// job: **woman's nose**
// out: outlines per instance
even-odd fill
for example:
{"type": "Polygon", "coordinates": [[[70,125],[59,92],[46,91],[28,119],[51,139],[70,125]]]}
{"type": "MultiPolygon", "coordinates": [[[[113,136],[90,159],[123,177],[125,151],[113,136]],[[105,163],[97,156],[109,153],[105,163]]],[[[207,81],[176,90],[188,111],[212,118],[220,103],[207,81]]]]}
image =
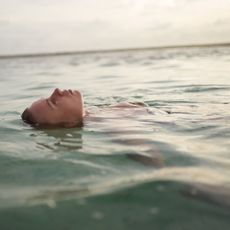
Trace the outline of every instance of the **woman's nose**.
{"type": "Polygon", "coordinates": [[[56,88],[53,92],[51,96],[50,97],[51,100],[54,104],[57,99],[59,97],[64,95],[62,91],[58,88],[56,88]]]}
{"type": "Polygon", "coordinates": [[[54,94],[57,95],[62,96],[63,95],[63,91],[62,91],[58,88],[57,87],[54,91],[54,94]]]}

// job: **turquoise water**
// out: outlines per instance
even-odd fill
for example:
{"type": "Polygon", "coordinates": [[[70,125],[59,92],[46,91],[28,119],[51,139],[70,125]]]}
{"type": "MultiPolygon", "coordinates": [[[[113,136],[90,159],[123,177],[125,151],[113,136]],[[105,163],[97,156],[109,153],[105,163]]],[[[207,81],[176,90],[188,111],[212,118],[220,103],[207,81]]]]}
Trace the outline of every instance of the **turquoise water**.
{"type": "Polygon", "coordinates": [[[0,96],[1,100],[0,119],[0,229],[158,229],[230,229],[230,141],[230,76],[230,47],[218,47],[198,48],[134,51],[43,57],[6,59],[0,59],[0,96]],[[43,130],[37,130],[22,122],[20,118],[21,112],[37,98],[49,96],[55,87],[78,89],[83,93],[86,107],[93,115],[85,120],[84,128],[43,130]],[[109,107],[120,102],[145,102],[148,108],[118,110],[109,107]]]}

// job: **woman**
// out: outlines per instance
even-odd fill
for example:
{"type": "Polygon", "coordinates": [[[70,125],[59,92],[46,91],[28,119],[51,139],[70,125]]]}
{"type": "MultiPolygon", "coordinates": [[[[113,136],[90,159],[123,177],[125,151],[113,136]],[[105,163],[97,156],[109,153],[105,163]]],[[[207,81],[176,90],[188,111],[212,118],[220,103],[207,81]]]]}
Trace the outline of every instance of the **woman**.
{"type": "MultiPolygon", "coordinates": [[[[28,108],[22,113],[22,120],[36,127],[63,127],[67,128],[78,127],[82,127],[84,118],[88,114],[84,108],[84,103],[83,98],[80,92],[76,90],[61,90],[57,88],[53,91],[51,96],[47,98],[43,98],[36,101],[28,108]]],[[[109,108],[114,108],[122,110],[129,108],[141,108],[141,111],[146,113],[146,109],[144,112],[143,109],[144,103],[121,103],[109,108]]]]}

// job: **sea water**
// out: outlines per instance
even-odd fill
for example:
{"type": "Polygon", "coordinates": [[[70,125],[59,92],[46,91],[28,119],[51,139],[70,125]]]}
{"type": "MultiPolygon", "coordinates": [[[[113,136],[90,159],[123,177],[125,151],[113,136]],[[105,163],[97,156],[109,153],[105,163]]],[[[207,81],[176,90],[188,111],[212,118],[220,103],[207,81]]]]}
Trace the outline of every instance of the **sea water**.
{"type": "Polygon", "coordinates": [[[230,47],[203,47],[129,51],[105,53],[101,52],[75,55],[4,58],[0,59],[0,225],[0,229],[149,229],[229,229],[230,225],[230,60],[230,47]],[[94,119],[88,119],[82,128],[64,129],[36,129],[22,122],[19,114],[36,99],[49,96],[56,87],[63,89],[78,89],[83,93],[86,109],[93,112],[94,119]],[[123,102],[140,102],[148,105],[139,112],[132,109],[109,109],[114,105],[123,102]]]}

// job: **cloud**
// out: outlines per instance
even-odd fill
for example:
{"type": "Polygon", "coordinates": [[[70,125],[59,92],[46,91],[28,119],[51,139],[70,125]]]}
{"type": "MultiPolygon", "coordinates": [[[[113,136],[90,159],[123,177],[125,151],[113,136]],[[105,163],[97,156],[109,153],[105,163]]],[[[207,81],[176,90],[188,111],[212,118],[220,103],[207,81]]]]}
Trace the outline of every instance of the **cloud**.
{"type": "Polygon", "coordinates": [[[9,0],[1,2],[0,15],[0,50],[1,54],[5,53],[36,52],[45,52],[69,50],[105,49],[114,48],[137,47],[180,44],[214,42],[230,39],[230,32],[228,29],[229,24],[230,0],[165,0],[161,1],[145,0],[70,0],[66,2],[62,0],[41,0],[37,1],[25,0],[9,0]]]}
{"type": "Polygon", "coordinates": [[[153,26],[150,28],[151,30],[159,32],[159,31],[172,29],[173,27],[172,23],[168,22],[160,24],[158,24],[154,26],[153,26]]]}
{"type": "Polygon", "coordinates": [[[0,26],[8,26],[10,24],[10,20],[6,20],[2,19],[1,21],[0,19],[0,26]]]}
{"type": "Polygon", "coordinates": [[[230,22],[230,18],[220,18],[216,19],[213,23],[214,26],[228,26],[229,28],[230,22]]]}

